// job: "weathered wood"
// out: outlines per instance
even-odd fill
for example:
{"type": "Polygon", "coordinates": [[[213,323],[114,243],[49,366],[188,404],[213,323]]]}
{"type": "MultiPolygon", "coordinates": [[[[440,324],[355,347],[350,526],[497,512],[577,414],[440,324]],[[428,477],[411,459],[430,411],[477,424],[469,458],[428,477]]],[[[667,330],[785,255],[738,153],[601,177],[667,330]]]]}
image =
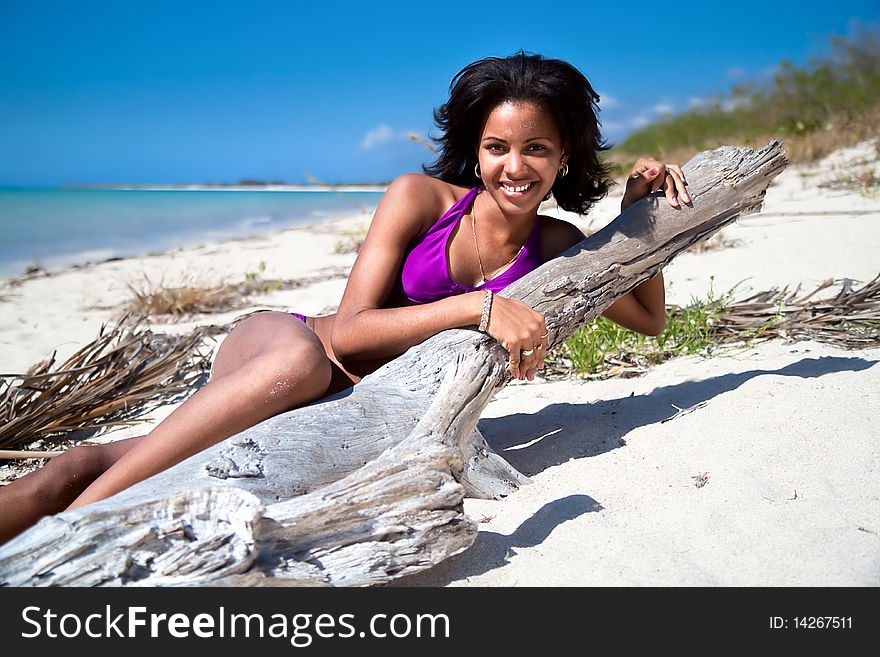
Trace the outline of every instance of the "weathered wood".
{"type": "Polygon", "coordinates": [[[452,475],[463,470],[462,443],[470,440],[481,411],[505,379],[504,370],[474,355],[450,364],[445,383],[437,395],[450,403],[432,405],[410,435],[383,455],[344,478],[314,492],[264,507],[255,495],[230,486],[193,490],[146,502],[107,501],[41,521],[39,536],[33,530],[6,545],[25,544],[3,556],[3,583],[9,585],[166,585],[170,584],[261,585],[368,585],[419,571],[470,546],[476,534],[476,524],[462,513],[463,488],[452,475]]]}
{"type": "MultiPolygon", "coordinates": [[[[469,546],[475,535],[475,525],[461,513],[464,494],[499,498],[528,480],[490,450],[475,428],[480,413],[496,391],[508,382],[505,351],[490,338],[473,330],[446,331],[411,349],[343,394],[265,421],[108,500],[47,519],[0,548],[0,583],[19,585],[45,584],[110,585],[234,584],[369,585],[425,569],[469,546]]],[[[786,166],[779,141],[758,150],[728,147],[700,154],[684,166],[693,206],[672,209],[660,193],[639,201],[603,229],[506,289],[504,295],[520,299],[545,315],[553,346],[618,298],[661,269],[676,255],[744,214],[758,209],[768,184],[786,166]]]]}

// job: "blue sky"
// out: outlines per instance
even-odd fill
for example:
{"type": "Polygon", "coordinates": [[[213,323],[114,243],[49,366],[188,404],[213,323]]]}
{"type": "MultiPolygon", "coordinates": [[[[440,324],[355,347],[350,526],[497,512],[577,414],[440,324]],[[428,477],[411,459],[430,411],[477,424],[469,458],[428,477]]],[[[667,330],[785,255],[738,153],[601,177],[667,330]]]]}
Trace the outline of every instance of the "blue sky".
{"type": "Polygon", "coordinates": [[[431,153],[405,136],[411,132],[427,135],[433,130],[432,110],[445,99],[451,77],[468,62],[490,55],[506,55],[521,49],[567,60],[582,70],[602,96],[601,117],[606,138],[612,143],[664,111],[675,111],[726,92],[735,82],[766,77],[783,58],[801,64],[825,52],[831,35],[851,33],[855,22],[873,28],[880,22],[879,2],[621,2],[437,2],[310,3],[273,1],[84,1],[0,0],[0,185],[133,182],[142,183],[226,181],[253,178],[303,182],[308,174],[329,181],[386,180],[419,167],[431,153]]]}

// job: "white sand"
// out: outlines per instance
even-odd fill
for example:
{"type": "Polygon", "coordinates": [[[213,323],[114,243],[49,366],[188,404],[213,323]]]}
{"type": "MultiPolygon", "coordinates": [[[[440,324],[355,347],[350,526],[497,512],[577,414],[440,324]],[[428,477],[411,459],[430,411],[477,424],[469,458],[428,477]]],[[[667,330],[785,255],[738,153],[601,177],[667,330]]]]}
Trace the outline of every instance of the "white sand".
{"type": "MultiPolygon", "coordinates": [[[[880,349],[847,351],[819,343],[773,341],[720,358],[690,357],[669,362],[636,379],[512,383],[491,402],[479,424],[490,443],[516,467],[532,477],[534,483],[502,501],[465,500],[465,512],[482,522],[475,546],[429,571],[406,579],[400,585],[545,585],[874,586],[880,584],[880,434],[875,416],[880,403],[880,349]],[[667,421],[677,410],[696,406],[692,412],[667,421]]],[[[265,278],[296,278],[325,272],[326,281],[259,299],[260,305],[316,314],[338,304],[354,255],[332,252],[343,232],[367,225],[367,216],[328,225],[290,230],[275,236],[73,269],[0,289],[0,351],[0,371],[22,371],[56,349],[62,357],[94,338],[101,323],[113,320],[126,297],[125,284],[143,275],[172,284],[184,279],[237,281],[266,263],[265,278]]],[[[744,218],[722,231],[722,239],[736,246],[680,256],[666,271],[668,301],[680,304],[713,288],[721,294],[742,281],[737,296],[777,286],[812,288],[827,278],[869,281],[880,272],[880,199],[877,194],[821,189],[818,185],[870,166],[879,171],[874,144],[862,144],[808,168],[789,168],[770,189],[763,214],[744,218]]],[[[604,200],[581,226],[595,228],[616,215],[619,196],[604,200]]],[[[185,331],[197,323],[223,323],[244,312],[238,311],[155,328],[185,331]]],[[[113,439],[134,433],[126,429],[109,435],[113,439]]],[[[154,413],[154,423],[170,411],[154,413]]]]}

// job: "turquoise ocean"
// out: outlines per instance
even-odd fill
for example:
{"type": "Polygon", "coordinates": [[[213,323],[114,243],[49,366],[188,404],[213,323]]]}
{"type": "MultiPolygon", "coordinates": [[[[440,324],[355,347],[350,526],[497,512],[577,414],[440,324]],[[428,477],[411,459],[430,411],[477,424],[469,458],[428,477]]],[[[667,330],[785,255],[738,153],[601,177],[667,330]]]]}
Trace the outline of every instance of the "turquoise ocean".
{"type": "Polygon", "coordinates": [[[252,235],[272,233],[285,228],[359,215],[369,220],[383,192],[360,191],[188,190],[146,190],[43,188],[0,188],[0,277],[17,275],[34,266],[50,269],[101,261],[111,258],[136,256],[252,235]]]}

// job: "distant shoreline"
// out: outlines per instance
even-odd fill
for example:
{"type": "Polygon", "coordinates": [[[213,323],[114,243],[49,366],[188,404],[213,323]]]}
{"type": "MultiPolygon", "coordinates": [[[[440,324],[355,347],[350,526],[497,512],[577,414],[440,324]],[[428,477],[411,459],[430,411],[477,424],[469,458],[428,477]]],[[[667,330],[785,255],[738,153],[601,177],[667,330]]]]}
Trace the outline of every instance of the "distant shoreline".
{"type": "Polygon", "coordinates": [[[353,186],[338,191],[330,186],[303,186],[304,191],[296,191],[300,186],[250,188],[246,186],[201,189],[201,185],[171,185],[155,189],[138,186],[132,189],[119,185],[111,189],[95,188],[77,189],[59,188],[0,191],[0,222],[4,239],[0,240],[0,277],[15,276],[33,269],[55,270],[75,265],[129,257],[254,235],[269,235],[281,230],[354,216],[361,217],[371,216],[385,191],[353,186]]]}
{"type": "Polygon", "coordinates": [[[376,184],[316,185],[293,185],[283,184],[273,185],[269,184],[263,185],[217,185],[195,184],[144,185],[130,184],[119,184],[117,185],[64,185],[62,189],[87,190],[151,191],[268,191],[291,192],[383,192],[387,189],[387,185],[376,184]]]}

